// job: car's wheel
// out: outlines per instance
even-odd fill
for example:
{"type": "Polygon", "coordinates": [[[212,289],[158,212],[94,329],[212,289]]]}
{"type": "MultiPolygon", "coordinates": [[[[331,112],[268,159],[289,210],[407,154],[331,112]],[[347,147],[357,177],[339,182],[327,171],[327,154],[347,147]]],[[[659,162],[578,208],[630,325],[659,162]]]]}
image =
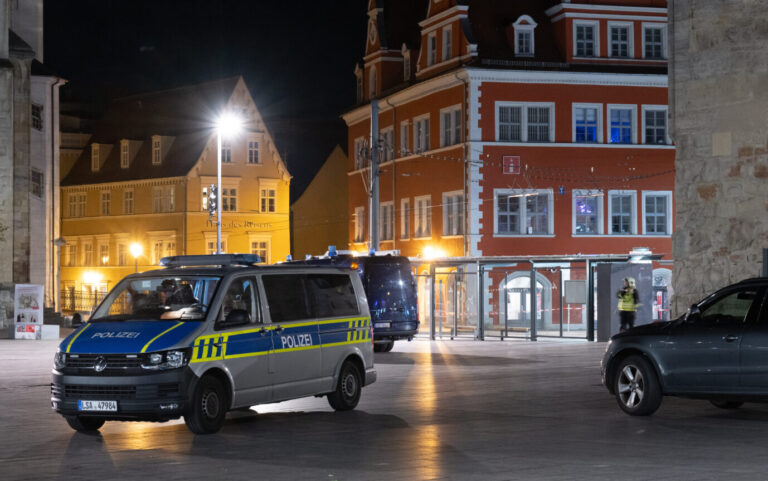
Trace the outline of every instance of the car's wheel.
{"type": "Polygon", "coordinates": [[[356,365],[352,362],[348,360],[344,364],[341,369],[336,389],[327,396],[329,404],[337,411],[344,411],[354,409],[357,405],[359,401],[361,393],[362,383],[361,375],[356,365]]]}
{"type": "Polygon", "coordinates": [[[374,343],[373,348],[374,352],[386,352],[384,351],[386,344],[382,343],[374,343]]]}
{"type": "Polygon", "coordinates": [[[393,349],[395,341],[389,341],[384,347],[382,352],[389,352],[393,349]]]}
{"type": "Polygon", "coordinates": [[[711,400],[710,399],[711,404],[718,408],[731,410],[733,409],[737,409],[743,405],[743,402],[735,401],[711,400]]]}
{"type": "Polygon", "coordinates": [[[630,356],[620,362],[614,382],[614,390],[618,404],[623,411],[631,415],[641,416],[653,414],[660,406],[662,399],[662,394],[655,370],[647,360],[640,356],[630,356]]]}
{"type": "Polygon", "coordinates": [[[91,432],[96,431],[105,424],[105,418],[93,417],[65,416],[65,418],[70,427],[81,432],[91,432]]]}
{"type": "Polygon", "coordinates": [[[193,432],[197,434],[210,434],[219,431],[223,425],[227,410],[227,395],[224,385],[216,378],[212,376],[205,376],[198,383],[195,389],[188,412],[184,416],[185,422],[188,428],[193,432]]]}

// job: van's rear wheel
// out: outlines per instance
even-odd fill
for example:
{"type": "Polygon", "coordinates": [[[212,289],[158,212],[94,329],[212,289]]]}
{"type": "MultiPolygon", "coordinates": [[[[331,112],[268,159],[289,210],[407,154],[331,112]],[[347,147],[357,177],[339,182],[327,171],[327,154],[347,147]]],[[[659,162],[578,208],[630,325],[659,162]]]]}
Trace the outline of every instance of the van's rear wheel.
{"type": "Polygon", "coordinates": [[[337,384],[336,390],[327,396],[329,404],[337,411],[344,411],[354,409],[358,404],[361,394],[362,382],[359,370],[355,364],[350,361],[346,361],[342,367],[337,384]]]}
{"type": "Polygon", "coordinates": [[[224,423],[227,409],[227,397],[224,386],[221,381],[212,376],[205,376],[198,383],[194,392],[188,413],[184,415],[185,422],[187,426],[193,433],[200,434],[209,434],[214,433],[220,430],[224,423]]]}
{"type": "Polygon", "coordinates": [[[389,341],[384,347],[382,352],[389,352],[393,349],[395,342],[396,341],[389,341]]]}
{"type": "Polygon", "coordinates": [[[105,418],[93,417],[65,416],[65,418],[70,427],[79,432],[91,432],[96,431],[102,427],[105,423],[105,418]]]}

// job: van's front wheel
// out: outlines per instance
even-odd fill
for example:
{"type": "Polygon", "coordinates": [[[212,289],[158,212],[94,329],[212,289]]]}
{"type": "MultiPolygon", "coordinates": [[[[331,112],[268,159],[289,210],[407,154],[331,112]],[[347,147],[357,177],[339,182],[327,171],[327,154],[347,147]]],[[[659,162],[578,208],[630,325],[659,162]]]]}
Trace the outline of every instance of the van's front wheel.
{"type": "Polygon", "coordinates": [[[337,385],[336,390],[327,396],[329,404],[337,411],[344,411],[354,409],[357,405],[360,398],[362,385],[360,372],[356,365],[350,361],[346,361],[342,367],[337,385]]]}
{"type": "Polygon", "coordinates": [[[212,376],[205,376],[198,383],[194,392],[189,411],[184,417],[186,425],[193,433],[200,434],[210,434],[219,431],[224,424],[227,408],[226,394],[223,384],[219,380],[212,376]]]}

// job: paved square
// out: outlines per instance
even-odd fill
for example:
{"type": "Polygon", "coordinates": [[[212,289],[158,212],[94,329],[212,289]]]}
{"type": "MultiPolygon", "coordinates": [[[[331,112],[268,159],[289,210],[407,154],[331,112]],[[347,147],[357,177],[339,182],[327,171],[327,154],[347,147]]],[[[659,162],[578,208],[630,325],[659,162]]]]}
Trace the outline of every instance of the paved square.
{"type": "Polygon", "coordinates": [[[195,437],[180,420],[162,424],[108,422],[98,435],[75,433],[49,406],[50,369],[57,342],[1,340],[0,349],[0,479],[127,479],[408,480],[578,480],[583,479],[620,480],[751,480],[768,478],[765,452],[768,405],[748,404],[738,411],[722,411],[703,401],[666,398],[655,416],[637,419],[623,414],[600,383],[599,364],[605,345],[580,341],[430,341],[398,342],[393,352],[375,355],[379,381],[365,390],[357,410],[345,413],[333,413],[325,399],[312,398],[257,407],[251,412],[231,413],[221,433],[195,437]]]}

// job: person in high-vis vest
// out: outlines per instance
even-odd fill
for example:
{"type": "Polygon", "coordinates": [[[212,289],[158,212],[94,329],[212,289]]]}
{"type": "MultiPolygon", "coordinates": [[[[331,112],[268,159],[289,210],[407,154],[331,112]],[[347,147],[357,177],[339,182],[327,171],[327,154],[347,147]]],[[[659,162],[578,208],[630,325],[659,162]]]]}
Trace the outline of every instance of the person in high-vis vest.
{"type": "Polygon", "coordinates": [[[635,318],[635,313],[639,305],[638,302],[639,296],[636,288],[635,287],[635,280],[631,277],[626,277],[624,280],[624,287],[617,294],[618,299],[619,297],[618,307],[620,318],[620,331],[624,331],[633,327],[635,318]]]}

